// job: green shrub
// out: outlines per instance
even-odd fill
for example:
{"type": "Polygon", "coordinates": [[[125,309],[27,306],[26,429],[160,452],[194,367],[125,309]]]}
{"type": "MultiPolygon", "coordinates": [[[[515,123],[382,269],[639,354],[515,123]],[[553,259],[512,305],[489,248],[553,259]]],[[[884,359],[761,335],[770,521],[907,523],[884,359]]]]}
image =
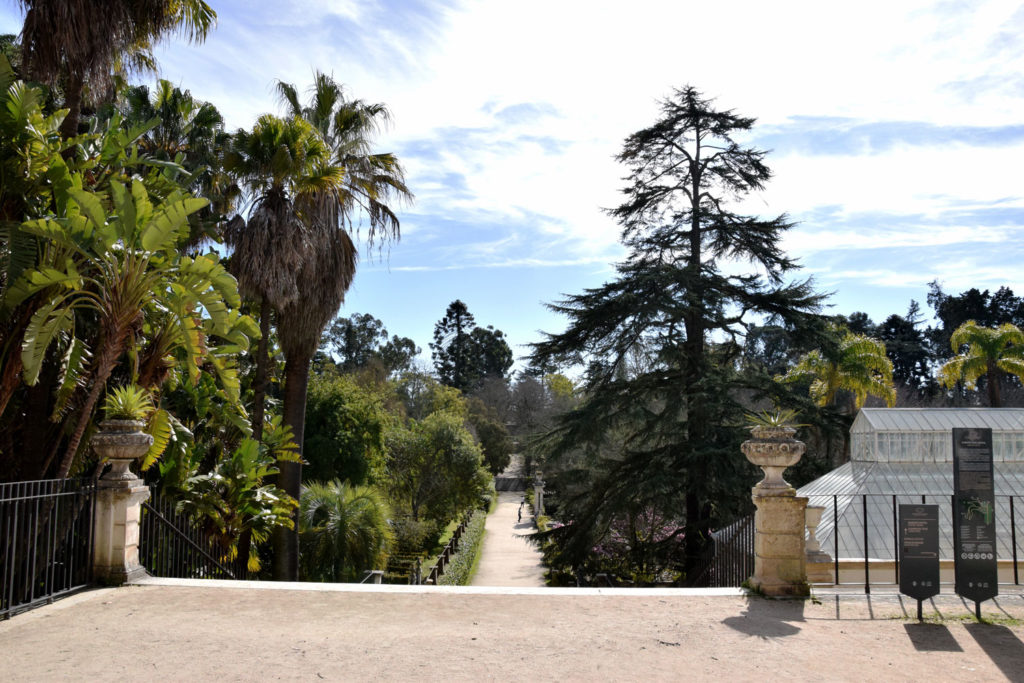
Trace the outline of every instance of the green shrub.
{"type": "Polygon", "coordinates": [[[391,521],[396,543],[396,547],[400,552],[415,553],[421,553],[434,547],[441,531],[436,521],[430,520],[415,520],[410,517],[401,517],[391,521]]]}
{"type": "Polygon", "coordinates": [[[486,519],[485,515],[477,511],[469,522],[460,542],[460,549],[452,558],[444,573],[438,581],[439,585],[468,585],[476,566],[482,543],[486,519]]]}

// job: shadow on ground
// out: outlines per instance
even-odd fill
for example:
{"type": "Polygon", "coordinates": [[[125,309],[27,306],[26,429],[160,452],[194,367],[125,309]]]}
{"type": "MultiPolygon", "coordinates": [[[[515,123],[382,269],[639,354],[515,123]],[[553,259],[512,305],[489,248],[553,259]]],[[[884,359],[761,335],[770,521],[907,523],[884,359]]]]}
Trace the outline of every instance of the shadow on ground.
{"type": "Polygon", "coordinates": [[[920,623],[903,625],[910,641],[917,651],[926,652],[962,652],[963,648],[959,645],[947,627],[942,624],[920,623]]]}
{"type": "Polygon", "coordinates": [[[804,622],[804,600],[771,600],[755,596],[748,596],[745,612],[741,615],[722,619],[723,624],[744,634],[765,639],[788,637],[799,633],[801,628],[788,622],[804,622]]]}
{"type": "Polygon", "coordinates": [[[1024,644],[1012,630],[1005,626],[987,623],[971,623],[964,625],[967,631],[992,661],[1010,681],[1024,681],[1024,644]]]}

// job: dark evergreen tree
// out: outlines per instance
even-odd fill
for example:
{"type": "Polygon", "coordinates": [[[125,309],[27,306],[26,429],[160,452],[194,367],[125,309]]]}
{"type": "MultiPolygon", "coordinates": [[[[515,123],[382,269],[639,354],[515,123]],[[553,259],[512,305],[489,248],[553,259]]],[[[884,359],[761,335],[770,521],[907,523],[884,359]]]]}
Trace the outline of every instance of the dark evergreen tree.
{"type": "Polygon", "coordinates": [[[939,363],[954,356],[950,343],[951,334],[968,320],[974,320],[979,326],[994,328],[1004,323],[1010,323],[1024,328],[1024,299],[1015,296],[1011,289],[1004,286],[991,295],[989,290],[980,291],[976,288],[971,288],[957,295],[946,294],[936,280],[930,284],[927,300],[940,324],[928,329],[927,333],[934,359],[939,363]]]}
{"type": "Polygon", "coordinates": [[[912,300],[906,317],[894,314],[885,319],[876,329],[876,337],[885,343],[886,352],[893,364],[893,379],[898,386],[903,386],[918,392],[925,392],[933,384],[929,364],[929,354],[924,333],[919,327],[921,323],[920,311],[918,303],[912,300]]]}
{"type": "Polygon", "coordinates": [[[497,330],[490,325],[486,328],[476,327],[471,334],[474,353],[474,369],[477,382],[488,377],[505,377],[513,362],[513,354],[501,330],[497,330]]]}
{"type": "Polygon", "coordinates": [[[430,345],[436,371],[441,382],[465,392],[475,388],[485,377],[504,377],[511,366],[513,359],[511,349],[505,340],[503,332],[492,327],[482,328],[476,326],[474,317],[460,299],[450,304],[443,318],[435,325],[434,340],[430,345]]]}
{"type": "Polygon", "coordinates": [[[472,331],[475,327],[475,319],[461,300],[456,300],[449,305],[443,318],[434,325],[434,341],[429,345],[432,351],[435,368],[442,383],[463,390],[470,386],[471,376],[470,364],[473,351],[472,331]]]}
{"type": "Polygon", "coordinates": [[[563,478],[561,508],[571,522],[560,535],[558,561],[576,565],[617,518],[651,507],[685,524],[677,533],[666,534],[666,547],[673,547],[679,531],[685,535],[685,568],[692,579],[709,539],[709,530],[722,524],[746,497],[744,491],[756,478],[738,449],[745,436],[738,390],[746,381],[736,372],[744,334],[757,317],[772,317],[785,327],[799,331],[821,322],[817,313],[821,300],[807,281],[787,282],[787,274],[797,266],[779,248],[780,235],[792,225],[785,215],[765,220],[729,210],[728,201],[762,189],[771,174],[761,150],[741,146],[733,137],[750,130],[755,120],[719,109],[689,85],[661,103],[661,116],[653,125],[629,136],[618,159],[629,169],[624,203],[609,212],[622,225],[622,239],[629,252],[614,281],[566,298],[550,308],[569,317],[567,329],[534,346],[534,365],[568,358],[585,365],[584,400],[577,409],[564,415],[550,437],[551,457],[578,463],[581,452],[590,458],[586,486],[578,486],[581,468],[571,469],[563,478]],[[745,262],[750,271],[737,273],[745,262]]]}
{"type": "Polygon", "coordinates": [[[856,311],[847,316],[837,316],[837,322],[842,326],[846,328],[852,333],[870,337],[877,337],[877,327],[868,314],[864,312],[856,311]]]}

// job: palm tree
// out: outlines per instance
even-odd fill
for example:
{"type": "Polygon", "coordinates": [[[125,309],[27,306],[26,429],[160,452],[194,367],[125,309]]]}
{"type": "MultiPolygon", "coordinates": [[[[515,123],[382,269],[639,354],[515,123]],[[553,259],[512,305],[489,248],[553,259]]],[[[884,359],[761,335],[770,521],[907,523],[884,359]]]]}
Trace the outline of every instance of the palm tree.
{"type": "Polygon", "coordinates": [[[986,328],[969,319],[951,334],[951,348],[959,354],[943,365],[939,371],[939,381],[950,389],[960,381],[964,381],[968,389],[973,389],[978,379],[985,376],[990,407],[1001,407],[1000,385],[1000,375],[1005,372],[1024,380],[1024,332],[1011,323],[1005,323],[996,328],[986,328]]]}
{"type": "Polygon", "coordinates": [[[314,130],[302,120],[285,120],[268,114],[259,118],[251,131],[239,130],[234,136],[225,159],[226,170],[237,178],[252,199],[247,223],[240,215],[228,222],[224,235],[225,241],[232,250],[229,268],[238,279],[240,291],[245,297],[258,303],[261,334],[256,361],[255,392],[252,424],[254,437],[259,441],[264,420],[264,397],[272,310],[282,308],[299,298],[297,274],[308,254],[309,231],[299,207],[307,205],[310,192],[338,186],[342,172],[328,164],[329,152],[314,130]]]}
{"type": "Polygon", "coordinates": [[[810,395],[818,405],[825,406],[834,403],[839,392],[844,390],[852,393],[854,397],[853,406],[855,410],[861,408],[869,395],[881,397],[891,408],[895,403],[896,396],[892,376],[892,364],[886,355],[884,343],[869,337],[835,329],[835,333],[841,335],[835,348],[827,351],[815,350],[802,356],[780,381],[787,382],[810,380],[810,395]]]}
{"type": "Polygon", "coordinates": [[[222,157],[230,142],[232,136],[225,131],[223,117],[214,105],[193,98],[188,90],[183,91],[164,79],[159,79],[152,93],[146,85],[130,86],[120,93],[118,108],[123,115],[126,127],[151,126],[139,140],[140,151],[152,159],[180,164],[191,176],[188,186],[192,193],[210,199],[211,205],[200,213],[186,248],[198,245],[205,238],[217,238],[214,228],[217,221],[232,210],[238,195],[238,187],[223,169],[222,157]]]}
{"type": "Polygon", "coordinates": [[[333,582],[357,580],[363,570],[383,568],[394,539],[389,520],[390,512],[381,494],[373,488],[356,486],[334,480],[326,483],[312,482],[304,488],[300,504],[300,535],[303,551],[302,556],[303,578],[307,580],[333,582]]]}
{"type": "MultiPolygon", "coordinates": [[[[304,434],[305,407],[309,368],[323,330],[336,315],[356,272],[356,248],[351,234],[360,232],[358,220],[367,219],[367,239],[371,246],[376,239],[398,239],[400,232],[400,222],[388,202],[413,198],[405,184],[403,171],[394,154],[370,154],[375,133],[391,118],[385,105],[345,99],[341,87],[329,77],[317,72],[310,107],[300,107],[294,86],[279,84],[280,91],[291,111],[291,122],[304,122],[315,130],[330,153],[327,169],[340,170],[340,183],[316,187],[296,200],[307,232],[299,268],[292,271],[298,296],[275,305],[278,338],[286,360],[283,405],[285,423],[290,426],[301,451],[304,434]]],[[[285,529],[279,529],[275,538],[278,558],[288,558],[291,579],[297,570],[297,536],[285,529]]],[[[301,481],[300,466],[284,463],[281,468],[285,491],[297,496],[301,481]]]]}
{"type": "Polygon", "coordinates": [[[179,31],[195,42],[203,41],[216,20],[216,14],[204,0],[109,0],[100,7],[92,0],[17,0],[26,11],[21,37],[24,69],[32,78],[51,84],[60,84],[64,92],[64,105],[69,111],[61,127],[62,137],[72,137],[77,131],[84,87],[88,81],[98,90],[110,82],[110,74],[119,61],[129,66],[152,67],[151,49],[154,43],[169,33],[179,31]]]}

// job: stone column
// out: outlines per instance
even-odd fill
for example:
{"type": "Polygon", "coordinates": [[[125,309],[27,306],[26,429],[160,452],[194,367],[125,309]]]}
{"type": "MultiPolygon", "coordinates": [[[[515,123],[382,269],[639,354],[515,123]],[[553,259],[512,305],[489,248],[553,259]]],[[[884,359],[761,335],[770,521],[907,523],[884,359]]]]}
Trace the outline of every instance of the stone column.
{"type": "Polygon", "coordinates": [[[93,535],[93,564],[94,580],[111,585],[120,585],[145,575],[145,570],[139,563],[139,526],[142,502],[150,498],[149,488],[129,470],[131,462],[146,453],[154,437],[141,432],[142,422],[126,420],[109,420],[101,423],[101,431],[93,437],[91,444],[98,455],[109,460],[111,468],[98,482],[93,535]]]}
{"type": "Polygon", "coordinates": [[[742,444],[742,449],[748,460],[764,469],[766,477],[752,489],[752,498],[756,507],[755,518],[755,569],[750,581],[751,586],[769,596],[804,596],[809,594],[806,572],[805,543],[804,533],[807,498],[797,497],[795,490],[781,477],[785,468],[797,464],[806,446],[793,438],[796,429],[789,427],[756,427],[751,430],[753,438],[742,444]]]}

